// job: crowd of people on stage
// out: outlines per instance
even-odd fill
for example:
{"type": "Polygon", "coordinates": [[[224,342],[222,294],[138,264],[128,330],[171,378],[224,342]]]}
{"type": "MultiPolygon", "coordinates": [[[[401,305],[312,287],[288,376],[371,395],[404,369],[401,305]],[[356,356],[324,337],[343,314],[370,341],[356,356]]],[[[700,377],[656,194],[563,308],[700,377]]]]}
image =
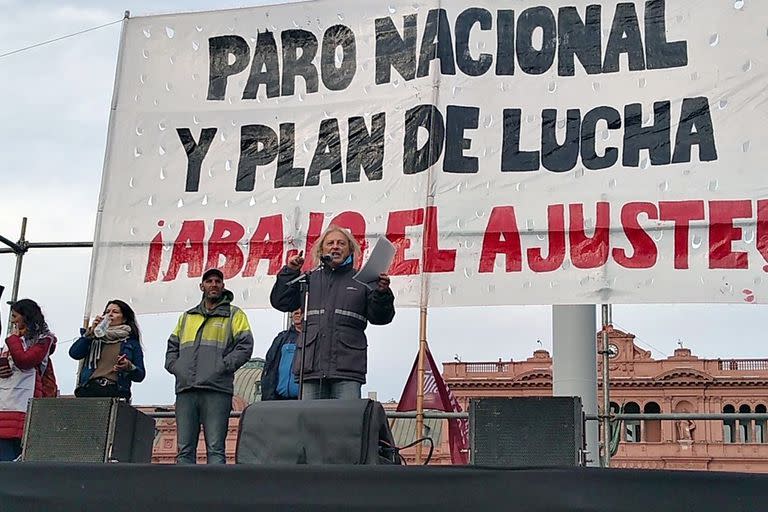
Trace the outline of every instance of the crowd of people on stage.
{"type": "MultiPolygon", "coordinates": [[[[389,276],[381,273],[373,290],[352,278],[361,261],[360,246],[347,229],[331,225],[320,237],[309,255],[312,271],[301,274],[306,267],[303,251],[291,257],[278,275],[269,299],[276,310],[292,314],[292,327],[278,334],[266,355],[262,379],[262,400],[312,399],[358,399],[367,373],[366,324],[385,325],[392,321],[395,311],[389,276]]],[[[175,377],[177,440],[177,463],[194,463],[201,426],[203,430],[208,463],[225,464],[225,443],[232,402],[234,373],[252,357],[254,339],[246,313],[232,303],[235,295],[225,287],[223,271],[212,267],[204,272],[200,284],[202,302],[181,314],[167,342],[165,369],[175,377]]],[[[49,328],[39,304],[27,298],[11,303],[11,330],[0,350],[0,461],[11,461],[20,457],[28,400],[59,395],[51,358],[58,340],[49,328]]],[[[126,302],[117,299],[109,301],[69,349],[69,356],[80,362],[75,397],[113,397],[130,401],[132,384],[142,382],[146,375],[141,334],[134,311],[126,302]]]]}

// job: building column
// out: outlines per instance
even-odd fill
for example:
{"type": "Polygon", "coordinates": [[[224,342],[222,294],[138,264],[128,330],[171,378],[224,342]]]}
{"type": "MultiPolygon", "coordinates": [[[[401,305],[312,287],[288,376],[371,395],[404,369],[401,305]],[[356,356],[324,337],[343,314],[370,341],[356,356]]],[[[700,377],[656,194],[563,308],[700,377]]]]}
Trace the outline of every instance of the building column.
{"type": "MultiPolygon", "coordinates": [[[[577,396],[581,398],[585,415],[598,415],[597,386],[596,309],[594,305],[557,305],[552,307],[553,345],[553,396],[577,396]]],[[[585,425],[586,443],[588,466],[599,466],[599,424],[595,421],[587,421],[585,425]]]]}
{"type": "MultiPolygon", "coordinates": [[[[662,421],[662,435],[661,442],[671,441],[675,442],[677,438],[676,425],[676,421],[662,421]]],[[[666,396],[668,397],[664,397],[661,413],[672,413],[676,412],[675,409],[673,397],[666,396]]]]}
{"type": "MultiPolygon", "coordinates": [[[[723,420],[714,420],[714,422],[710,422],[712,429],[709,439],[716,443],[718,442],[725,443],[724,430],[724,425],[723,420]]],[[[724,404],[722,397],[710,397],[710,412],[715,412],[722,413],[724,404]]]]}

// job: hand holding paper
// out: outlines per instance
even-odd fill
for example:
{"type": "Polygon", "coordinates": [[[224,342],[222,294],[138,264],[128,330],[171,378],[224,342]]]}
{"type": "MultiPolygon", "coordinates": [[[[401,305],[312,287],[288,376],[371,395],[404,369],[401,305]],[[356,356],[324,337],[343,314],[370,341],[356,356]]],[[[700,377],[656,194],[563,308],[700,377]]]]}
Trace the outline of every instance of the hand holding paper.
{"type": "Polygon", "coordinates": [[[378,289],[381,291],[385,291],[389,289],[390,284],[390,280],[389,276],[385,273],[381,273],[380,275],[379,273],[378,285],[378,289]]]}
{"type": "Polygon", "coordinates": [[[375,287],[382,291],[389,289],[390,279],[386,273],[390,266],[393,260],[395,252],[395,247],[389,240],[381,235],[377,240],[375,245],[367,261],[354,277],[355,280],[365,285],[368,289],[373,290],[375,287]]]}

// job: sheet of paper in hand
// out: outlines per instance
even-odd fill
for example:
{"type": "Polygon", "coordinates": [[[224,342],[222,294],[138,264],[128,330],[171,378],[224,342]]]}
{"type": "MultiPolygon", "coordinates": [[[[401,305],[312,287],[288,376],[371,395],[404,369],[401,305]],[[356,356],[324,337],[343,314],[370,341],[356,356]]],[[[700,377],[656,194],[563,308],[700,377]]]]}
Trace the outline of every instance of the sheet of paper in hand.
{"type": "Polygon", "coordinates": [[[376,288],[379,274],[387,272],[392,263],[395,252],[395,247],[386,237],[380,236],[377,240],[375,245],[368,259],[363,266],[354,277],[355,280],[365,285],[368,289],[372,290],[376,288]]]}

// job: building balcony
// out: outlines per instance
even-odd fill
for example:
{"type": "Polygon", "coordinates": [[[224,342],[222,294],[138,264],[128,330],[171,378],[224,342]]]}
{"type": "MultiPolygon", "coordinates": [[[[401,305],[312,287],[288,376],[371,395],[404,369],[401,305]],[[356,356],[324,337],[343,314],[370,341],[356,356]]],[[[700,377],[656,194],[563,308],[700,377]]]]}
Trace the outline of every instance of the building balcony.
{"type": "Polygon", "coordinates": [[[738,371],[743,372],[768,371],[768,359],[718,359],[717,362],[719,371],[730,372],[738,371]]]}
{"type": "Polygon", "coordinates": [[[708,442],[669,441],[654,443],[621,443],[616,454],[612,457],[611,466],[621,468],[668,469],[710,470],[721,471],[740,471],[768,473],[768,444],[731,444],[708,442]]]}

